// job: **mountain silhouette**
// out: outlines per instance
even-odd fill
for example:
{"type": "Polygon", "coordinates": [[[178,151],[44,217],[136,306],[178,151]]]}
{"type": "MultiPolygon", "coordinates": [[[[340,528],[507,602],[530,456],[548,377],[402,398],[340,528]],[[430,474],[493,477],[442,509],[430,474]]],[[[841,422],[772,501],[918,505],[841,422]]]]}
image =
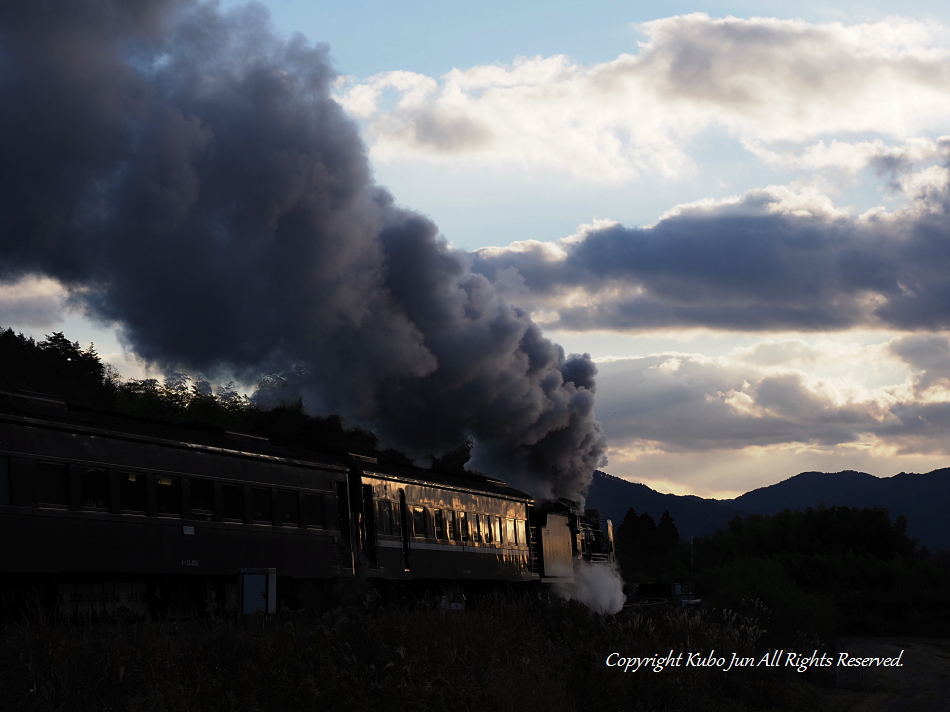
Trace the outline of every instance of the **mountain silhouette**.
{"type": "Polygon", "coordinates": [[[729,501],[660,493],[642,484],[632,483],[599,471],[595,472],[587,500],[587,507],[596,509],[619,525],[630,507],[640,514],[646,512],[656,520],[667,510],[673,518],[683,540],[692,536],[706,536],[725,526],[734,516],[772,515],[786,509],[799,510],[821,506],[882,507],[888,510],[892,519],[902,515],[908,520],[908,533],[933,552],[950,548],[950,527],[947,523],[947,503],[950,499],[950,468],[943,468],[924,474],[903,473],[883,478],[855,471],[845,471],[836,473],[804,472],[772,485],[755,489],[729,501]]]}

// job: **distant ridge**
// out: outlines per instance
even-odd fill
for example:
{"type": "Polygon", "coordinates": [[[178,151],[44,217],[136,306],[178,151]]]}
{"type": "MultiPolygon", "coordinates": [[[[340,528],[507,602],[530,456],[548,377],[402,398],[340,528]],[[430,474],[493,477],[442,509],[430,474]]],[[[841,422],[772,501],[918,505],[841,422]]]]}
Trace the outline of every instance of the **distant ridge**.
{"type": "Polygon", "coordinates": [[[664,511],[669,511],[675,522],[681,538],[688,541],[689,536],[705,536],[724,526],[736,515],[747,516],[747,512],[741,510],[731,503],[690,495],[682,496],[660,493],[643,484],[633,483],[596,470],[586,503],[587,507],[598,509],[602,516],[612,519],[615,526],[619,526],[630,507],[639,515],[647,512],[658,522],[664,511]]]}
{"type": "Polygon", "coordinates": [[[629,482],[599,471],[595,472],[587,503],[588,507],[597,509],[619,526],[629,507],[639,514],[648,513],[657,521],[665,510],[673,517],[682,539],[686,540],[691,535],[704,537],[725,526],[735,516],[758,514],[772,515],[785,509],[800,510],[818,506],[883,507],[889,510],[892,520],[901,514],[908,519],[908,533],[933,552],[950,548],[950,524],[947,519],[950,500],[950,468],[943,468],[924,474],[903,473],[885,478],[854,471],[832,473],[804,472],[773,485],[756,489],[731,500],[719,500],[659,493],[644,485],[629,482]]]}
{"type": "Polygon", "coordinates": [[[853,471],[834,473],[805,472],[771,486],[754,490],[734,499],[722,501],[750,513],[773,514],[786,509],[802,509],[823,504],[827,506],[872,507],[876,506],[888,509],[893,519],[902,514],[908,519],[908,533],[932,551],[950,549],[950,524],[948,520],[948,505],[950,501],[950,468],[941,468],[925,474],[902,473],[884,478],[853,471]]]}

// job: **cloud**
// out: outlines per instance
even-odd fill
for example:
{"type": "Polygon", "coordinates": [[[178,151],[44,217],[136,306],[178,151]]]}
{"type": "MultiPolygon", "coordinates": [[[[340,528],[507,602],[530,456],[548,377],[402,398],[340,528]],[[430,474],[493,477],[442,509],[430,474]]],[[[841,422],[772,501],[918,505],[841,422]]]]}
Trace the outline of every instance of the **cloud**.
{"type": "Polygon", "coordinates": [[[945,334],[914,334],[896,339],[889,344],[889,351],[908,365],[915,373],[913,388],[918,398],[950,400],[950,341],[945,334]]]}
{"type": "Polygon", "coordinates": [[[66,310],[67,292],[55,281],[47,278],[25,277],[13,282],[0,284],[0,326],[20,329],[47,329],[62,322],[66,310]]]}
{"type": "MultiPolygon", "coordinates": [[[[827,142],[823,140],[794,150],[786,149],[774,150],[760,140],[745,140],[743,146],[766,164],[808,171],[818,171],[833,169],[853,175],[867,168],[892,179],[906,172],[910,166],[924,162],[947,160],[950,137],[942,136],[935,140],[912,138],[900,143],[887,143],[878,138],[870,141],[851,141],[836,139],[827,142]]],[[[901,192],[901,185],[892,182],[891,188],[896,192],[901,192]]]]}
{"type": "Polygon", "coordinates": [[[615,448],[659,449],[674,452],[748,448],[788,444],[825,447],[857,442],[890,418],[888,405],[897,399],[885,391],[871,392],[856,385],[844,389],[832,379],[817,379],[797,370],[753,368],[748,362],[731,358],[712,359],[690,354],[658,354],[647,357],[624,359],[600,364],[601,396],[598,407],[615,448]]]}
{"type": "Polygon", "coordinates": [[[891,213],[881,210],[854,217],[836,208],[827,196],[775,186],[751,191],[738,198],[679,206],[648,228],[628,228],[615,223],[590,227],[552,247],[534,241],[476,251],[475,268],[489,277],[505,274],[498,286],[518,285],[517,299],[549,327],[568,330],[610,329],[636,331],[667,327],[699,327],[753,331],[825,331],[864,327],[904,330],[939,329],[950,327],[950,293],[945,276],[950,266],[950,243],[946,238],[950,224],[950,173],[944,165],[933,165],[898,175],[896,180],[905,190],[906,205],[891,213]]]}
{"type": "Polygon", "coordinates": [[[768,341],[712,359],[698,354],[669,352],[640,357],[610,359],[599,364],[601,395],[597,405],[610,440],[612,463],[623,469],[624,463],[653,462],[662,454],[683,457],[698,453],[780,453],[799,452],[841,461],[845,453],[879,457],[882,463],[896,457],[917,457],[950,454],[946,436],[950,428],[950,380],[946,360],[950,342],[945,334],[897,336],[885,342],[863,346],[836,339],[806,345],[797,338],[768,341]],[[864,381],[882,362],[904,365],[903,377],[872,387],[864,381]]]}
{"type": "Polygon", "coordinates": [[[337,88],[342,105],[367,123],[374,159],[405,157],[494,164],[550,167],[596,181],[616,181],[647,172],[671,177],[692,170],[688,143],[702,131],[720,126],[765,160],[850,166],[879,139],[909,143],[946,125],[950,112],[950,97],[945,90],[950,73],[950,29],[938,24],[897,18],[874,24],[810,24],[798,20],[714,18],[699,13],[647,22],[638,27],[647,37],[636,54],[624,54],[609,62],[584,67],[564,56],[517,58],[513,63],[455,69],[438,79],[405,71],[386,72],[363,80],[341,80],[337,88]],[[844,148],[846,134],[858,137],[855,150],[844,148]],[[813,145],[811,149],[788,150],[786,143],[813,145]],[[830,147],[822,142],[831,133],[838,138],[830,147]]]}

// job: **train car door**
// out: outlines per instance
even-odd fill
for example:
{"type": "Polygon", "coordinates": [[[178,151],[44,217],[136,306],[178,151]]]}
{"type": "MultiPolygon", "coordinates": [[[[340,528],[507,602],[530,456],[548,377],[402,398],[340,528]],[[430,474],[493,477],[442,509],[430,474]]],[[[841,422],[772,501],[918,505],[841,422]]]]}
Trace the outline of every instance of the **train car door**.
{"type": "Polygon", "coordinates": [[[402,549],[403,555],[404,571],[410,571],[410,541],[412,520],[411,520],[404,489],[399,489],[399,495],[400,517],[400,530],[402,541],[402,549]]]}
{"type": "Polygon", "coordinates": [[[363,517],[365,532],[364,544],[365,550],[365,556],[368,566],[374,569],[378,568],[377,541],[377,531],[375,517],[375,510],[373,496],[373,489],[372,485],[362,485],[363,505],[363,517]]]}
{"type": "Polygon", "coordinates": [[[355,571],[360,572],[367,566],[367,543],[366,516],[364,510],[364,501],[362,485],[362,471],[356,467],[350,467],[348,473],[349,505],[352,522],[351,530],[353,538],[352,547],[356,566],[355,571]]]}
{"type": "Polygon", "coordinates": [[[348,481],[335,481],[337,497],[337,517],[340,534],[339,551],[341,568],[346,569],[351,573],[354,569],[352,518],[350,514],[348,481]]]}

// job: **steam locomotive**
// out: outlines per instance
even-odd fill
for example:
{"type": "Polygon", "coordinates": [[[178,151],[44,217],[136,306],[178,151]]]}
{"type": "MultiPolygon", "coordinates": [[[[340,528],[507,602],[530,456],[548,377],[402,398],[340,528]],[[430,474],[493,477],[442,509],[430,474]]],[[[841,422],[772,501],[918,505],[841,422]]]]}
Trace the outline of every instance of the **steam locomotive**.
{"type": "Polygon", "coordinates": [[[207,426],[191,428],[78,408],[39,394],[0,391],[0,553],[0,592],[36,585],[63,616],[86,617],[112,612],[185,614],[206,609],[233,611],[274,610],[279,605],[298,605],[343,589],[374,589],[420,583],[462,587],[501,581],[513,584],[572,582],[578,561],[605,563],[614,560],[612,523],[580,515],[573,503],[564,499],[538,507],[529,495],[492,478],[448,474],[382,462],[356,454],[324,453],[276,446],[264,438],[207,426]]]}

